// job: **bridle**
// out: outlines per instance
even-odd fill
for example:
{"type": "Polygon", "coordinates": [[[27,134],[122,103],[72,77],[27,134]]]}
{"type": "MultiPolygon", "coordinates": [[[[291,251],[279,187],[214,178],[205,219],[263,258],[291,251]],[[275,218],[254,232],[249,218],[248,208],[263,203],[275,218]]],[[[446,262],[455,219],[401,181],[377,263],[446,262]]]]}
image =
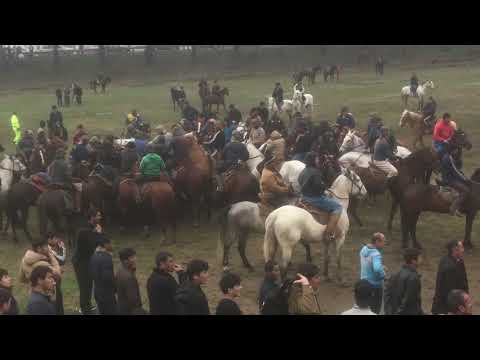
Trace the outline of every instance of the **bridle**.
{"type": "MultiPolygon", "coordinates": [[[[350,198],[353,194],[354,187],[356,187],[360,193],[364,187],[365,189],[365,187],[362,183],[362,186],[358,185],[357,183],[357,179],[351,176],[352,172],[351,171],[347,169],[346,171],[342,171],[342,175],[343,175],[350,181],[351,185],[351,187],[347,197],[342,197],[336,194],[333,190],[329,189],[327,190],[335,197],[340,200],[349,200],[350,198]]],[[[354,175],[357,176],[358,178],[358,175],[354,175]]]]}

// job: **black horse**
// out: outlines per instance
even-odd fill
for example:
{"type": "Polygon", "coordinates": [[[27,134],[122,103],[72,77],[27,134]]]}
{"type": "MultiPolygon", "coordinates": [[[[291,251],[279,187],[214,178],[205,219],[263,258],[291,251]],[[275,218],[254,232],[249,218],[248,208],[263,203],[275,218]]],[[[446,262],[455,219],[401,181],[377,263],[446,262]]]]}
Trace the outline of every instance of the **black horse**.
{"type": "Polygon", "coordinates": [[[330,65],[332,66],[325,67],[323,71],[324,81],[327,82],[330,80],[330,81],[334,81],[336,76],[336,81],[340,80],[339,79],[339,67],[336,65],[330,65]]]}

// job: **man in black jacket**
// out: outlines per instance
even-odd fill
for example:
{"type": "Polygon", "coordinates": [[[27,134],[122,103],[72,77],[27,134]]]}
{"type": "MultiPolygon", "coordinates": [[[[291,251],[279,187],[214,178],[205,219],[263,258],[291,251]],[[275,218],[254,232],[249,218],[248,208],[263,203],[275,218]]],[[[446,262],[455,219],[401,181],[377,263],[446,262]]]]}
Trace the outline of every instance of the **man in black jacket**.
{"type": "Polygon", "coordinates": [[[411,248],[406,250],[404,255],[405,263],[399,272],[393,276],[386,292],[385,299],[385,313],[388,315],[424,315],[421,305],[421,285],[420,276],[417,272],[417,268],[419,264],[420,253],[418,249],[411,248]]]}
{"type": "Polygon", "coordinates": [[[29,315],[57,315],[54,303],[51,302],[49,296],[55,287],[56,283],[52,271],[49,267],[40,265],[34,268],[30,276],[31,288],[31,293],[26,312],[29,315]]]}
{"type": "Polygon", "coordinates": [[[10,299],[11,297],[9,309],[2,314],[5,315],[17,315],[19,314],[18,305],[16,299],[13,297],[12,290],[13,289],[12,280],[8,273],[8,271],[4,269],[0,269],[0,289],[2,289],[6,291],[10,294],[10,299]]]}
{"type": "Polygon", "coordinates": [[[265,301],[269,295],[278,290],[280,286],[278,282],[280,278],[280,270],[279,266],[275,261],[269,260],[265,265],[265,276],[264,280],[261,285],[259,293],[259,300],[258,298],[260,314],[261,312],[262,314],[265,301]]]}
{"type": "Polygon", "coordinates": [[[180,315],[180,306],[175,298],[179,285],[176,280],[171,274],[175,272],[178,276],[178,281],[182,284],[186,281],[186,275],[182,267],[174,262],[173,255],[168,252],[159,252],[156,257],[156,266],[154,269],[147,282],[147,290],[149,301],[151,315],[180,315]]]}
{"type": "Polygon", "coordinates": [[[193,260],[188,264],[187,269],[188,281],[183,284],[177,292],[176,299],[180,305],[180,314],[185,315],[210,315],[210,311],[207,299],[200,285],[205,285],[208,280],[208,271],[209,267],[208,263],[202,260],[193,260]]]}
{"type": "Polygon", "coordinates": [[[468,281],[465,266],[463,259],[464,253],[464,249],[463,242],[459,241],[452,241],[447,244],[448,255],[444,256],[441,260],[438,268],[435,293],[432,306],[432,314],[446,314],[448,311],[448,305],[447,298],[451,290],[458,289],[469,293],[468,281]]]}
{"type": "Polygon", "coordinates": [[[100,315],[117,315],[117,302],[115,296],[116,292],[114,272],[112,252],[113,252],[112,246],[110,240],[105,237],[97,238],[97,247],[91,259],[90,267],[94,286],[94,295],[100,315]]]}
{"type": "Polygon", "coordinates": [[[242,115],[240,111],[236,108],[234,104],[230,104],[229,107],[229,112],[227,118],[227,124],[229,127],[232,122],[236,122],[238,125],[242,120],[242,115]]]}
{"type": "Polygon", "coordinates": [[[62,107],[63,105],[63,97],[62,90],[59,88],[57,88],[55,92],[57,100],[57,106],[62,107]]]}
{"type": "Polygon", "coordinates": [[[91,211],[89,214],[89,222],[87,226],[79,230],[73,251],[72,262],[75,273],[80,295],[80,307],[82,314],[87,315],[95,313],[95,308],[91,303],[93,280],[90,271],[90,260],[95,251],[98,239],[103,238],[102,228],[100,224],[102,217],[101,213],[96,211],[91,211]]]}

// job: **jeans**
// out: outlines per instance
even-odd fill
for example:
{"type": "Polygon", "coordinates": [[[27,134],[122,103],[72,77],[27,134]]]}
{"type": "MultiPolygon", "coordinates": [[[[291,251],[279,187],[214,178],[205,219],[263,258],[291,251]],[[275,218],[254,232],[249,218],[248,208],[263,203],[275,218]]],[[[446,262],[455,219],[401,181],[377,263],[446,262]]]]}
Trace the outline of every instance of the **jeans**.
{"type": "Polygon", "coordinates": [[[301,197],[308,203],[316,207],[329,213],[338,214],[342,212],[343,208],[340,203],[338,203],[335,199],[327,197],[328,196],[324,195],[315,197],[305,196],[301,197]]]}
{"type": "Polygon", "coordinates": [[[297,160],[303,162],[305,158],[307,153],[297,153],[293,155],[292,160],[297,160]]]}
{"type": "Polygon", "coordinates": [[[85,262],[74,262],[73,265],[79,289],[80,297],[80,308],[83,314],[88,314],[93,307],[91,303],[93,285],[93,281],[90,275],[89,268],[89,262],[87,261],[85,262]]]}
{"type": "Polygon", "coordinates": [[[436,152],[439,154],[440,158],[442,157],[445,152],[445,143],[440,141],[433,141],[433,146],[436,152]]]}

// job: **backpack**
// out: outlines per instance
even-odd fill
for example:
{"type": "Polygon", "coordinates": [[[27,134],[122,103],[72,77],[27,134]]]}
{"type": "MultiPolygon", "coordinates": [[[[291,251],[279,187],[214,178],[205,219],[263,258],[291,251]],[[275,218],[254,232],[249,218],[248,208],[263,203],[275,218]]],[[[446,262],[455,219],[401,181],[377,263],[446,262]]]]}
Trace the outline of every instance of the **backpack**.
{"type": "Polygon", "coordinates": [[[260,312],[263,315],[289,315],[288,308],[289,308],[288,301],[292,284],[294,280],[292,279],[287,279],[282,285],[281,287],[275,290],[268,294],[264,302],[261,307],[260,312]]]}

